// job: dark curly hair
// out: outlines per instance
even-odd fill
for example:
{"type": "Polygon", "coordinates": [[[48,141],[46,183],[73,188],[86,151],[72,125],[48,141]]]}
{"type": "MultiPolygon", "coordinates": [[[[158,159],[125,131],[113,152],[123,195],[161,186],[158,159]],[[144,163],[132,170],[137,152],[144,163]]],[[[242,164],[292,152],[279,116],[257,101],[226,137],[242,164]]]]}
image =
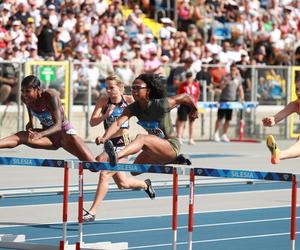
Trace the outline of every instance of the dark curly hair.
{"type": "Polygon", "coordinates": [[[31,88],[40,88],[41,83],[40,82],[39,78],[33,75],[29,75],[25,77],[22,81],[21,85],[22,87],[31,88]]]}
{"type": "Polygon", "coordinates": [[[160,76],[157,74],[148,73],[144,73],[144,74],[139,75],[136,79],[142,80],[148,86],[146,87],[150,89],[149,98],[152,99],[160,99],[164,97],[166,97],[166,89],[163,83],[162,82],[161,76],[160,76]]]}

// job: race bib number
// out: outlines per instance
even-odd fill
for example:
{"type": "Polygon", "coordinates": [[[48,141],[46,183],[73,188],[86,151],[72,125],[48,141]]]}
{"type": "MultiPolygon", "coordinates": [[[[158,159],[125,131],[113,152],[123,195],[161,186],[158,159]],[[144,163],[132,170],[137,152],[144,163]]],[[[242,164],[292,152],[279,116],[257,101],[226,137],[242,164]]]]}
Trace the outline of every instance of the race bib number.
{"type": "Polygon", "coordinates": [[[40,113],[36,113],[33,111],[31,111],[33,115],[33,116],[37,117],[39,121],[40,121],[43,126],[45,126],[49,127],[53,125],[54,124],[51,113],[47,111],[42,112],[40,113]]]}
{"type": "Polygon", "coordinates": [[[156,121],[149,122],[147,121],[138,121],[137,123],[141,126],[150,134],[155,135],[161,138],[165,138],[165,134],[164,133],[159,127],[159,123],[156,121]]]}
{"type": "MultiPolygon", "coordinates": [[[[122,115],[124,108],[119,107],[115,107],[111,115],[106,119],[106,121],[108,125],[108,126],[112,126],[110,125],[115,121],[122,115]]],[[[129,126],[129,122],[127,121],[123,124],[122,124],[121,128],[128,128],[129,126]]]]}

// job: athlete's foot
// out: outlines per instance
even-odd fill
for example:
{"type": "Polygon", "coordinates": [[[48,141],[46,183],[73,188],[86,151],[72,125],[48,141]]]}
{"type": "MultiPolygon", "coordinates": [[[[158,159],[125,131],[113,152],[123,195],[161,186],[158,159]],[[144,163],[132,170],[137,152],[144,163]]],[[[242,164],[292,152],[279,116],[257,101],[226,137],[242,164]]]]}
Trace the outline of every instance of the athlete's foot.
{"type": "Polygon", "coordinates": [[[280,160],[279,156],[280,154],[280,149],[279,149],[275,140],[273,136],[271,135],[270,134],[267,138],[266,142],[267,146],[271,153],[271,163],[274,164],[278,164],[280,160]]]}
{"type": "Polygon", "coordinates": [[[118,159],[117,154],[115,151],[112,141],[109,140],[105,142],[104,145],[105,152],[107,153],[109,157],[109,161],[112,166],[116,166],[117,164],[118,159]]]}
{"type": "Polygon", "coordinates": [[[145,190],[146,194],[147,193],[150,198],[150,199],[154,199],[155,197],[155,192],[152,186],[152,184],[150,179],[146,179],[145,182],[147,186],[147,188],[145,190]]]}
{"type": "Polygon", "coordinates": [[[86,222],[91,222],[95,221],[95,216],[97,216],[90,213],[90,212],[84,209],[82,209],[86,212],[83,216],[83,221],[86,222]]]}

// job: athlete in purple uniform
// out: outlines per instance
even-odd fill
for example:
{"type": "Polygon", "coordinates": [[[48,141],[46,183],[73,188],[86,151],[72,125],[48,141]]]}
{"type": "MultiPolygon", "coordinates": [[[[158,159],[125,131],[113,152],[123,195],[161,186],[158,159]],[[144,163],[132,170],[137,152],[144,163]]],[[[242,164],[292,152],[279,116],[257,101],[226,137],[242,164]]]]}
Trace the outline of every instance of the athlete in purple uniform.
{"type": "Polygon", "coordinates": [[[21,95],[22,101],[26,104],[29,117],[29,121],[26,126],[26,130],[18,132],[16,134],[0,139],[0,148],[13,148],[23,144],[33,148],[38,148],[42,149],[55,150],[61,147],[78,158],[83,161],[94,161],[94,157],[89,149],[78,135],[76,135],[76,131],[74,128],[66,118],[64,114],[64,110],[60,101],[59,95],[54,90],[42,90],[40,86],[40,81],[35,75],[29,75],[23,79],[21,86],[21,95]],[[33,117],[37,118],[40,121],[42,128],[33,128],[33,117]]]}

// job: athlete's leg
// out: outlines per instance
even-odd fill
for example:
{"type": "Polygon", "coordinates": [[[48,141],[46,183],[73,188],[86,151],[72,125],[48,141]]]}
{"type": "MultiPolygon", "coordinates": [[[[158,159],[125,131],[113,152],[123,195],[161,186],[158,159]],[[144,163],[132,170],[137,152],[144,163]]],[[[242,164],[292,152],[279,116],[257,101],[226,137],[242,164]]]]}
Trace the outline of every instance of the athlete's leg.
{"type": "Polygon", "coordinates": [[[71,135],[67,134],[64,132],[62,132],[61,135],[62,136],[61,141],[61,145],[64,149],[78,158],[79,160],[84,161],[91,161],[91,162],[95,161],[95,159],[92,154],[90,150],[87,146],[82,139],[82,138],[77,135],[71,135]]]}
{"type": "Polygon", "coordinates": [[[163,164],[163,163],[167,163],[175,159],[176,157],[176,153],[169,142],[154,135],[144,135],[138,134],[136,138],[123,149],[116,153],[119,159],[139,152],[141,150],[148,152],[151,154],[153,159],[156,159],[163,164]]]}
{"type": "Polygon", "coordinates": [[[13,148],[18,146],[19,145],[23,144],[33,148],[38,148],[51,150],[58,149],[53,144],[49,138],[45,137],[35,140],[31,140],[29,137],[29,132],[27,131],[20,131],[13,135],[0,139],[0,148],[13,148]]]}
{"type": "Polygon", "coordinates": [[[294,144],[290,147],[288,149],[284,150],[281,151],[278,147],[278,146],[273,136],[271,135],[270,134],[267,138],[267,145],[269,149],[271,152],[271,161],[273,164],[277,164],[281,160],[293,158],[296,158],[300,156],[300,142],[298,139],[295,144],[294,144]]]}
{"type": "MultiPolygon", "coordinates": [[[[101,171],[99,175],[99,179],[95,196],[94,200],[90,209],[89,208],[89,213],[93,215],[95,215],[97,211],[97,208],[100,204],[106,195],[109,189],[109,181],[112,176],[119,189],[146,189],[147,185],[144,181],[132,178],[127,178],[126,174],[123,172],[105,171],[101,171]]],[[[106,162],[108,159],[107,153],[103,152],[103,153],[99,155],[96,159],[98,161],[102,162],[106,162]]],[[[126,157],[124,160],[124,158],[119,161],[122,162],[127,162],[127,161],[126,157]]]]}

